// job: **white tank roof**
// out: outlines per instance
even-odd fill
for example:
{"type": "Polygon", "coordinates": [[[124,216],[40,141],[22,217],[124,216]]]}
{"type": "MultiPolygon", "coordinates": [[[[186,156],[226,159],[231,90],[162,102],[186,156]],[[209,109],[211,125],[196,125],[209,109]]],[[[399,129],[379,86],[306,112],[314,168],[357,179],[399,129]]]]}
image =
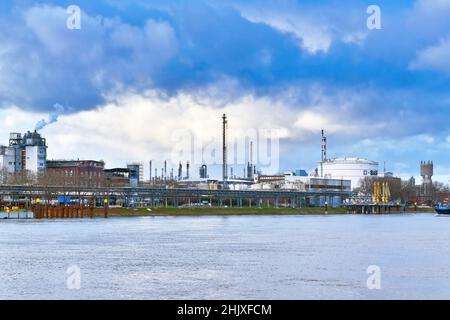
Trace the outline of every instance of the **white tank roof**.
{"type": "Polygon", "coordinates": [[[378,162],[370,160],[364,158],[352,157],[343,157],[339,158],[335,158],[326,160],[326,163],[338,163],[353,164],[357,163],[358,164],[363,164],[378,165],[378,162]]]}

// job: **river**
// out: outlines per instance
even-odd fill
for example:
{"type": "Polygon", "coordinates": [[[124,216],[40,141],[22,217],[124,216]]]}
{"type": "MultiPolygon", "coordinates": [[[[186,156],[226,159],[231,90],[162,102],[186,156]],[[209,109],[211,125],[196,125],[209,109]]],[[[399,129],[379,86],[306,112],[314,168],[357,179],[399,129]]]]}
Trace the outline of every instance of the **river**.
{"type": "Polygon", "coordinates": [[[418,299],[450,299],[450,218],[428,214],[372,215],[282,216],[140,217],[73,220],[0,220],[0,299],[418,299]],[[368,266],[376,266],[378,286],[374,289],[367,289],[368,266]]]}

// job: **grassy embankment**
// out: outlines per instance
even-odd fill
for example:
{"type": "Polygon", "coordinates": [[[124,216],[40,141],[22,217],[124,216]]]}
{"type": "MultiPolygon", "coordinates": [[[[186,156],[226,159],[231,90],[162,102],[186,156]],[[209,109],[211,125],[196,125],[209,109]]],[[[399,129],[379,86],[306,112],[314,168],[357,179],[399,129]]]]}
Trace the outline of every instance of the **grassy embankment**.
{"type": "MultiPolygon", "coordinates": [[[[324,208],[258,208],[216,208],[211,208],[133,208],[109,208],[108,215],[112,217],[115,216],[196,216],[219,215],[297,215],[320,214],[325,214],[324,208]]],[[[347,209],[343,208],[328,208],[328,214],[347,214],[347,209]]],[[[98,207],[95,211],[95,216],[104,216],[104,209],[98,207]]]]}
{"type": "MultiPolygon", "coordinates": [[[[254,208],[250,208],[246,207],[242,208],[221,208],[217,207],[193,208],[166,208],[162,207],[154,208],[129,208],[116,207],[108,209],[108,215],[111,217],[124,216],[122,217],[143,216],[192,216],[225,215],[321,215],[325,214],[325,209],[319,207],[295,208],[254,208]]],[[[328,208],[327,214],[347,214],[348,212],[346,208],[328,208]]],[[[417,212],[412,208],[407,208],[406,213],[425,212],[434,212],[434,208],[417,208],[417,212]]],[[[95,216],[104,216],[104,208],[95,208],[95,216]]],[[[390,214],[401,213],[405,213],[405,212],[398,212],[393,208],[390,214]]]]}

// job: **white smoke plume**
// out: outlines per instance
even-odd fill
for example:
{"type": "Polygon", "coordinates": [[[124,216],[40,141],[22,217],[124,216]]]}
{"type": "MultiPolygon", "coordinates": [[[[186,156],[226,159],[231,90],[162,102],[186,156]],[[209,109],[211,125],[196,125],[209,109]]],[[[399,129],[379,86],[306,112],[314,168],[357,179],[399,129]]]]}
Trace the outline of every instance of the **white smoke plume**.
{"type": "Polygon", "coordinates": [[[65,108],[64,107],[64,106],[58,103],[55,103],[53,107],[55,111],[49,114],[49,118],[48,121],[44,119],[42,119],[36,123],[35,130],[37,131],[41,130],[46,126],[57,121],[59,116],[64,113],[65,108]]]}

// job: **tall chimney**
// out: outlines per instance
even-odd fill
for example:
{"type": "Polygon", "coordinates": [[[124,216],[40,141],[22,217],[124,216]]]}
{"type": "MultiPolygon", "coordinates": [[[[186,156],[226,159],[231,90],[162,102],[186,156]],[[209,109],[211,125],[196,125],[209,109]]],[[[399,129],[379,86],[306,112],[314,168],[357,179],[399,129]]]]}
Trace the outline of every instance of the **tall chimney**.
{"type": "Polygon", "coordinates": [[[149,165],[149,175],[150,173],[149,177],[150,185],[152,182],[152,160],[150,160],[149,165]]]}
{"type": "Polygon", "coordinates": [[[164,163],[164,180],[167,180],[167,160],[165,160],[164,163]]]}
{"type": "Polygon", "coordinates": [[[223,114],[222,118],[223,120],[223,179],[224,183],[226,181],[228,177],[227,170],[228,170],[227,163],[227,119],[226,114],[223,114]]]}
{"type": "Polygon", "coordinates": [[[323,164],[327,159],[327,139],[325,135],[324,130],[321,131],[322,139],[322,153],[320,167],[320,176],[323,177],[323,164]]]}

